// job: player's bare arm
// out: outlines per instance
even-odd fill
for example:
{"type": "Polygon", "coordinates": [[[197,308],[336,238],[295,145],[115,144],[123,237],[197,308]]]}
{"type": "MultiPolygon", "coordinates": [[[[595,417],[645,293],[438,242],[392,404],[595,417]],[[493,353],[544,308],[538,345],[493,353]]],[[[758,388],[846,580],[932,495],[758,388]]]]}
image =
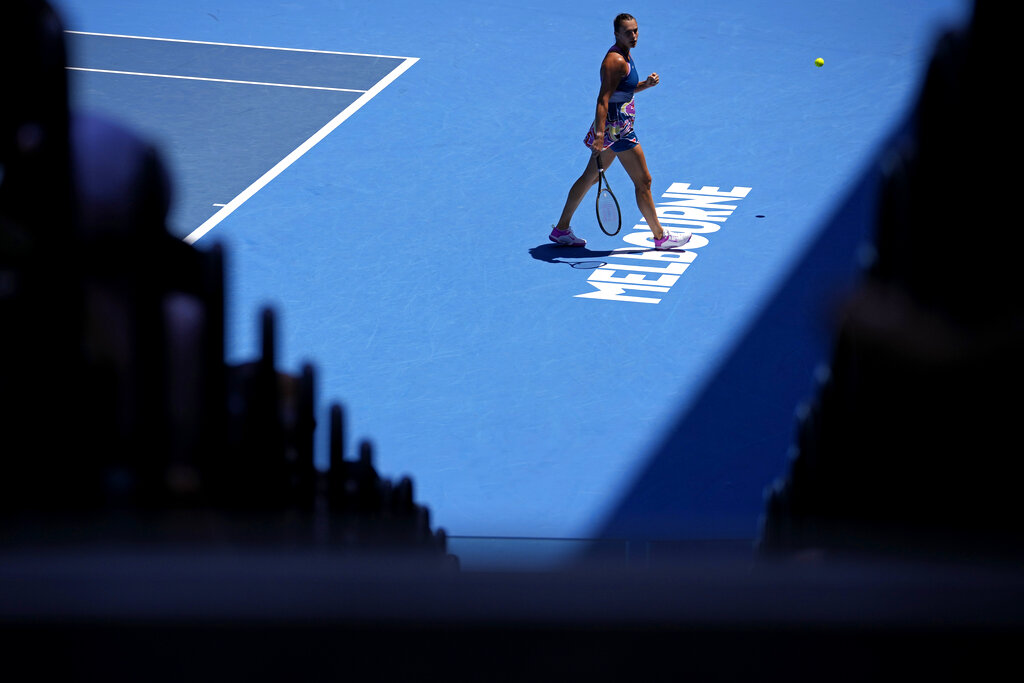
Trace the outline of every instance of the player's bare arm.
{"type": "Polygon", "coordinates": [[[617,87],[619,83],[626,75],[628,71],[628,63],[621,54],[609,51],[602,63],[601,74],[601,85],[597,101],[594,127],[595,135],[592,147],[597,153],[603,150],[604,132],[610,97],[617,87]]]}
{"type": "Polygon", "coordinates": [[[659,77],[657,73],[652,73],[645,80],[640,82],[637,86],[634,92],[639,92],[646,89],[656,86],[660,81],[659,77]]]}

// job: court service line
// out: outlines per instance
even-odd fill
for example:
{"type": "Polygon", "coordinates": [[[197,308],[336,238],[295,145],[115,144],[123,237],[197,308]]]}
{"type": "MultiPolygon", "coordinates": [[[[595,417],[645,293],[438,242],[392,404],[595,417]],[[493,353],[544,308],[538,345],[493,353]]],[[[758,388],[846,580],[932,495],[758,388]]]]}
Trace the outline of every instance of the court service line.
{"type": "Polygon", "coordinates": [[[365,90],[318,86],[264,82],[250,81],[216,78],[166,74],[113,70],[68,66],[67,70],[107,74],[176,79],[220,83],[281,87],[342,92],[350,92],[365,93],[365,90]]]}
{"type": "Polygon", "coordinates": [[[268,46],[205,41],[118,34],[90,32],[68,30],[64,33],[79,35],[153,41],[229,47],[236,47],[253,49],[272,50],[333,55],[358,56],[397,59],[407,59],[401,56],[346,52],[268,46]]]}
{"type": "Polygon", "coordinates": [[[218,211],[184,239],[187,244],[192,244],[205,235],[239,207],[323,139],[413,65],[419,58],[404,58],[404,61],[325,125],[252,184],[218,211]]]}

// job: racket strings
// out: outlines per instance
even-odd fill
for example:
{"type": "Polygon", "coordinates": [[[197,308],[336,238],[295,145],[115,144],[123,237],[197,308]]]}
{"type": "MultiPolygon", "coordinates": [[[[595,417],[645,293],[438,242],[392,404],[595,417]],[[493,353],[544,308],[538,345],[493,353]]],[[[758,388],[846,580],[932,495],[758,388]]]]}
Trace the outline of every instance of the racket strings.
{"type": "Polygon", "coordinates": [[[605,178],[603,165],[599,155],[596,160],[599,173],[598,184],[599,188],[596,205],[598,222],[603,232],[610,236],[617,234],[621,227],[621,213],[618,203],[605,178]]]}
{"type": "Polygon", "coordinates": [[[601,190],[598,197],[597,202],[599,216],[603,225],[610,228],[614,228],[617,224],[619,220],[619,209],[615,199],[607,188],[601,190]]]}

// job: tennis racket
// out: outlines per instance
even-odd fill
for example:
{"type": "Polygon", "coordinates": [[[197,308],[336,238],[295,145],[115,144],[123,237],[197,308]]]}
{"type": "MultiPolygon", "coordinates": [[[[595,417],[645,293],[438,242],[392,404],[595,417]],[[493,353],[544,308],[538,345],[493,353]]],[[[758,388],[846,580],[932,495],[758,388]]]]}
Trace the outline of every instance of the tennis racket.
{"type": "Polygon", "coordinates": [[[599,152],[596,158],[599,173],[596,211],[599,224],[603,232],[610,236],[616,235],[621,230],[621,212],[616,198],[610,188],[604,175],[604,169],[599,152]]]}

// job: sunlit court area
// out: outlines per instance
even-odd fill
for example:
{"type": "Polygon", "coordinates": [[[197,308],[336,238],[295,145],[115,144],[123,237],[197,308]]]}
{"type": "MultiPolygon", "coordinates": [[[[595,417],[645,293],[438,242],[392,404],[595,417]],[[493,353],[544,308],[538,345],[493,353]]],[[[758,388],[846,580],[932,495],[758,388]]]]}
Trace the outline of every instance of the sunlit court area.
{"type": "Polygon", "coordinates": [[[93,0],[8,0],[2,7],[7,78],[0,149],[0,620],[4,649],[52,675],[119,680],[323,678],[618,681],[643,676],[720,680],[863,680],[883,674],[972,681],[1009,663],[1024,626],[1024,553],[1017,472],[1022,315],[1012,184],[997,170],[1021,151],[1007,58],[1013,30],[1006,5],[985,0],[788,2],[482,3],[190,0],[167,4],[93,0]],[[599,174],[590,145],[602,120],[612,147],[599,174]],[[599,210],[597,178],[616,202],[599,210]]]}

